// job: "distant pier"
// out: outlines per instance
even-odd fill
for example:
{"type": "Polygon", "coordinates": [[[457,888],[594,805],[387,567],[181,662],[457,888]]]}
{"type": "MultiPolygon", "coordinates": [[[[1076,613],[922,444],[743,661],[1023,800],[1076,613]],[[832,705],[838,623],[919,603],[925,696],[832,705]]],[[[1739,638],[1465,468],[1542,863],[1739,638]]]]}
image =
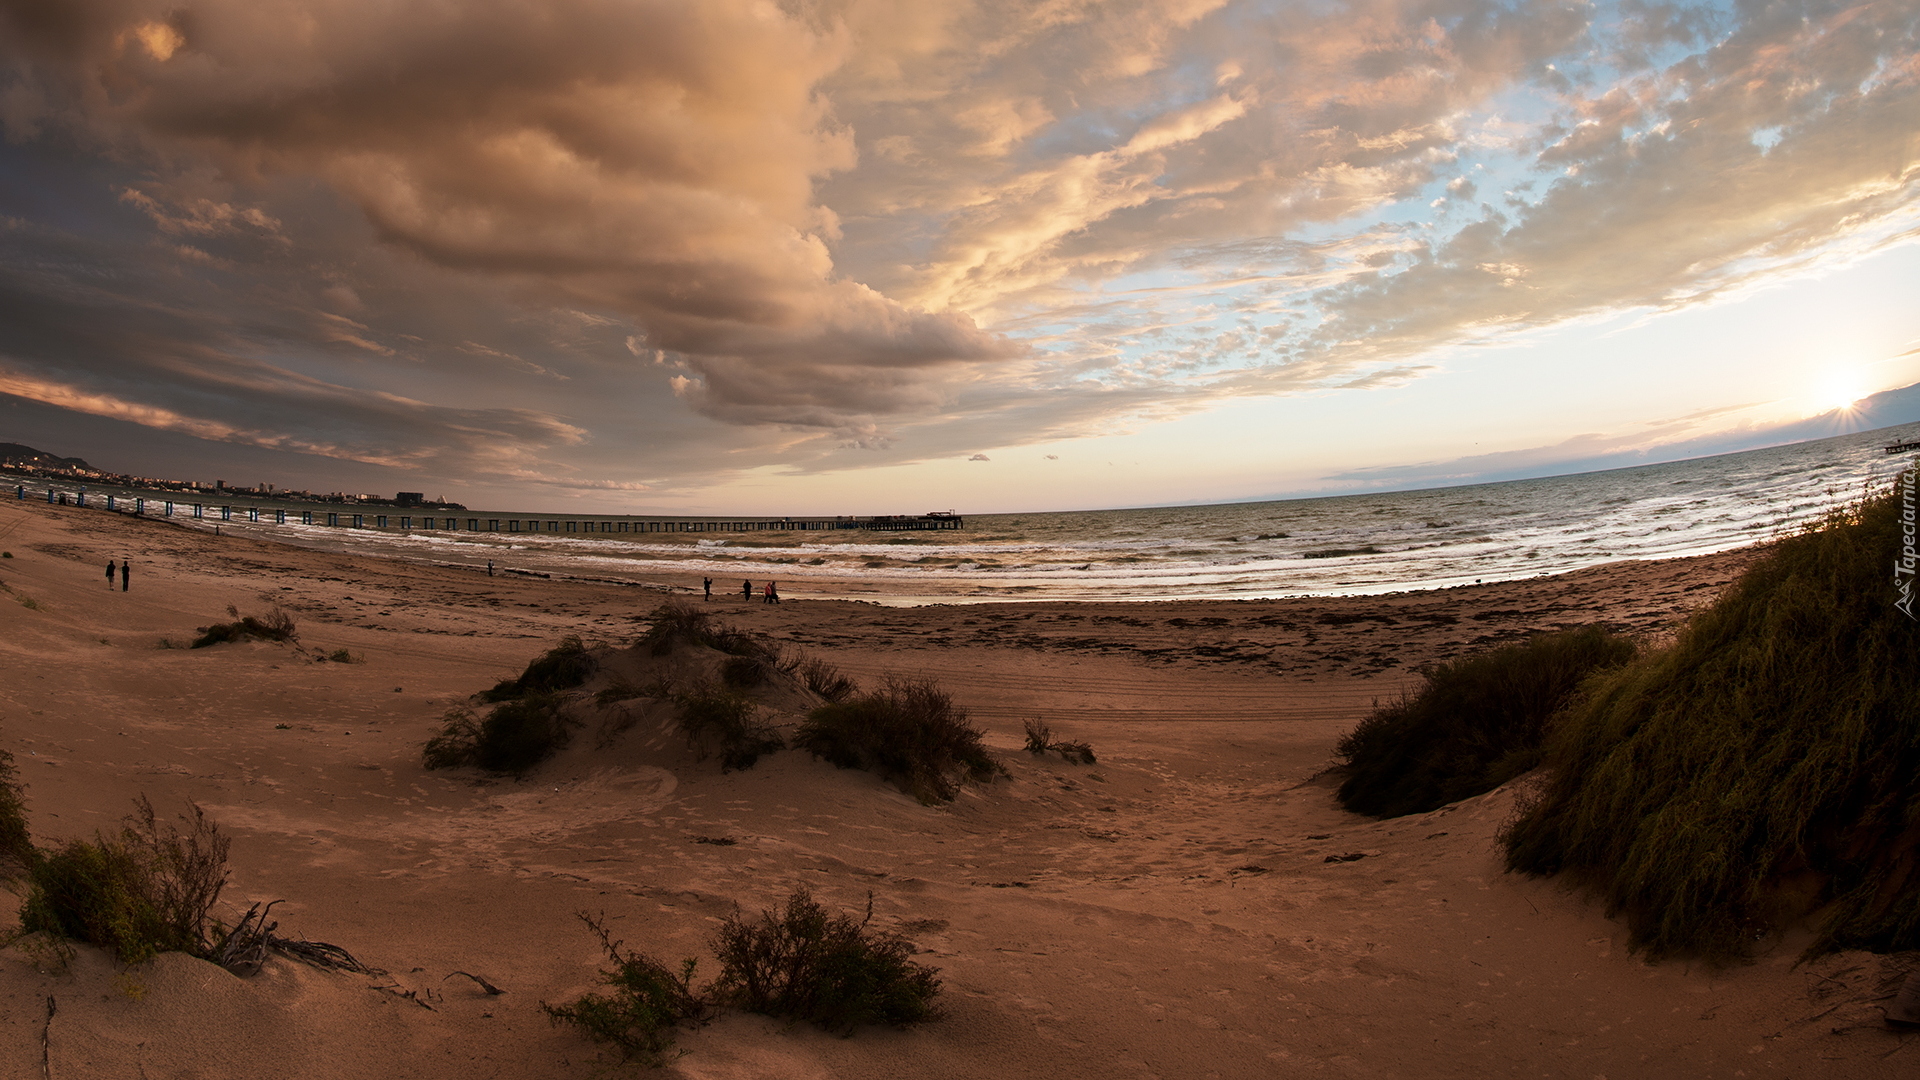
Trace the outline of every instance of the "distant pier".
{"type": "MultiPolygon", "coordinates": [[[[347,528],[583,536],[700,533],[801,532],[849,530],[874,531],[951,531],[965,529],[963,516],[949,512],[909,515],[762,518],[742,517],[662,518],[651,517],[518,515],[509,517],[462,514],[372,514],[351,511],[295,509],[148,499],[141,496],[104,496],[104,509],[139,516],[189,516],[194,519],[240,520],[252,523],[319,525],[347,528]]],[[[88,506],[86,491],[69,494],[47,487],[44,497],[49,504],[88,506]]],[[[39,498],[41,493],[16,484],[16,499],[39,498]]]]}
{"type": "Polygon", "coordinates": [[[1920,440],[1910,440],[1884,446],[1885,452],[1889,455],[1912,451],[1920,450],[1920,440]]]}

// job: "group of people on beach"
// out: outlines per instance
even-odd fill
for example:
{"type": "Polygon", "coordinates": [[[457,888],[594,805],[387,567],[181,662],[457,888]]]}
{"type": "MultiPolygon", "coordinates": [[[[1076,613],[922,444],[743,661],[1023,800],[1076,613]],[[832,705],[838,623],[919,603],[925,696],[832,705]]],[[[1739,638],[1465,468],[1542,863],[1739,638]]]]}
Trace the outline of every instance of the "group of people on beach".
{"type": "MultiPolygon", "coordinates": [[[[120,581],[122,591],[128,591],[130,580],[130,560],[122,559],[119,564],[117,571],[120,581]]],[[[116,573],[116,565],[114,560],[110,559],[106,565],[105,576],[110,591],[113,586],[116,573]]]]}
{"type": "MultiPolygon", "coordinates": [[[[781,602],[775,582],[769,580],[763,584],[762,602],[766,604],[777,604],[781,602]]],[[[741,588],[743,601],[751,603],[754,595],[754,588],[751,580],[743,580],[741,588]]],[[[713,579],[706,576],[703,580],[704,599],[710,601],[713,597],[713,579]]]]}

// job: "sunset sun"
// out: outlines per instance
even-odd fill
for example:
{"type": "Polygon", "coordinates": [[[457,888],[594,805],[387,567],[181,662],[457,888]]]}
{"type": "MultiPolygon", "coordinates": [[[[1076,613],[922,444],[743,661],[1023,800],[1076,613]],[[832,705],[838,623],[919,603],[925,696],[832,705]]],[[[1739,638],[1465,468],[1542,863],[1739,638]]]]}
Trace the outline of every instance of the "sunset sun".
{"type": "Polygon", "coordinates": [[[1849,410],[1870,393],[1860,375],[1856,372],[1844,368],[1827,371],[1816,383],[1809,401],[1812,414],[1849,410]]]}

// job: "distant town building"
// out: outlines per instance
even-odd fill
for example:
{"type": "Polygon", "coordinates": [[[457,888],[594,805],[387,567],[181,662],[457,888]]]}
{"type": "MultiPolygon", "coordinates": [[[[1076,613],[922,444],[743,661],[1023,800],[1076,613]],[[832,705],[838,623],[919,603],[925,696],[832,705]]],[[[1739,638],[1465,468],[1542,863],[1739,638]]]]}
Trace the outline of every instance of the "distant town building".
{"type": "Polygon", "coordinates": [[[424,493],[420,492],[402,492],[396,493],[395,502],[398,507],[413,507],[422,505],[424,501],[424,493]]]}

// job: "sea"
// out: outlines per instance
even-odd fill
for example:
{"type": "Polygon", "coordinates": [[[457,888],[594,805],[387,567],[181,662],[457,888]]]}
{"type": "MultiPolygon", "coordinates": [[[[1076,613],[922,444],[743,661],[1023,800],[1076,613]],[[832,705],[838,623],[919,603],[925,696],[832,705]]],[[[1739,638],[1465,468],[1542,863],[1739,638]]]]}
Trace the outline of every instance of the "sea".
{"type": "MultiPolygon", "coordinates": [[[[1609,563],[1712,553],[1782,536],[1886,483],[1916,457],[1886,454],[1885,444],[1920,437],[1920,423],[1711,457],[1559,476],[1416,490],[1222,504],[1040,513],[964,514],[964,529],[926,532],[646,533],[598,531],[600,524],[660,520],[656,517],[469,509],[457,518],[574,522],[580,531],[500,532],[329,526],[324,513],[388,515],[390,524],[415,511],[95,487],[88,490],[88,508],[103,507],[110,493],[123,513],[142,494],[152,516],[168,498],[175,502],[174,524],[315,548],[521,576],[599,580],[698,593],[709,577],[718,596],[775,581],[783,598],[844,598],[892,605],[1049,600],[1253,599],[1316,595],[1364,595],[1520,579],[1609,563]],[[301,511],[313,511],[315,524],[298,524],[301,511]],[[202,518],[189,515],[192,501],[203,503],[202,518]],[[288,510],[286,524],[275,524],[275,509],[288,510]]],[[[28,482],[27,497],[44,498],[47,481],[28,482]]],[[[55,492],[78,496],[76,484],[55,483],[55,492]]]]}

